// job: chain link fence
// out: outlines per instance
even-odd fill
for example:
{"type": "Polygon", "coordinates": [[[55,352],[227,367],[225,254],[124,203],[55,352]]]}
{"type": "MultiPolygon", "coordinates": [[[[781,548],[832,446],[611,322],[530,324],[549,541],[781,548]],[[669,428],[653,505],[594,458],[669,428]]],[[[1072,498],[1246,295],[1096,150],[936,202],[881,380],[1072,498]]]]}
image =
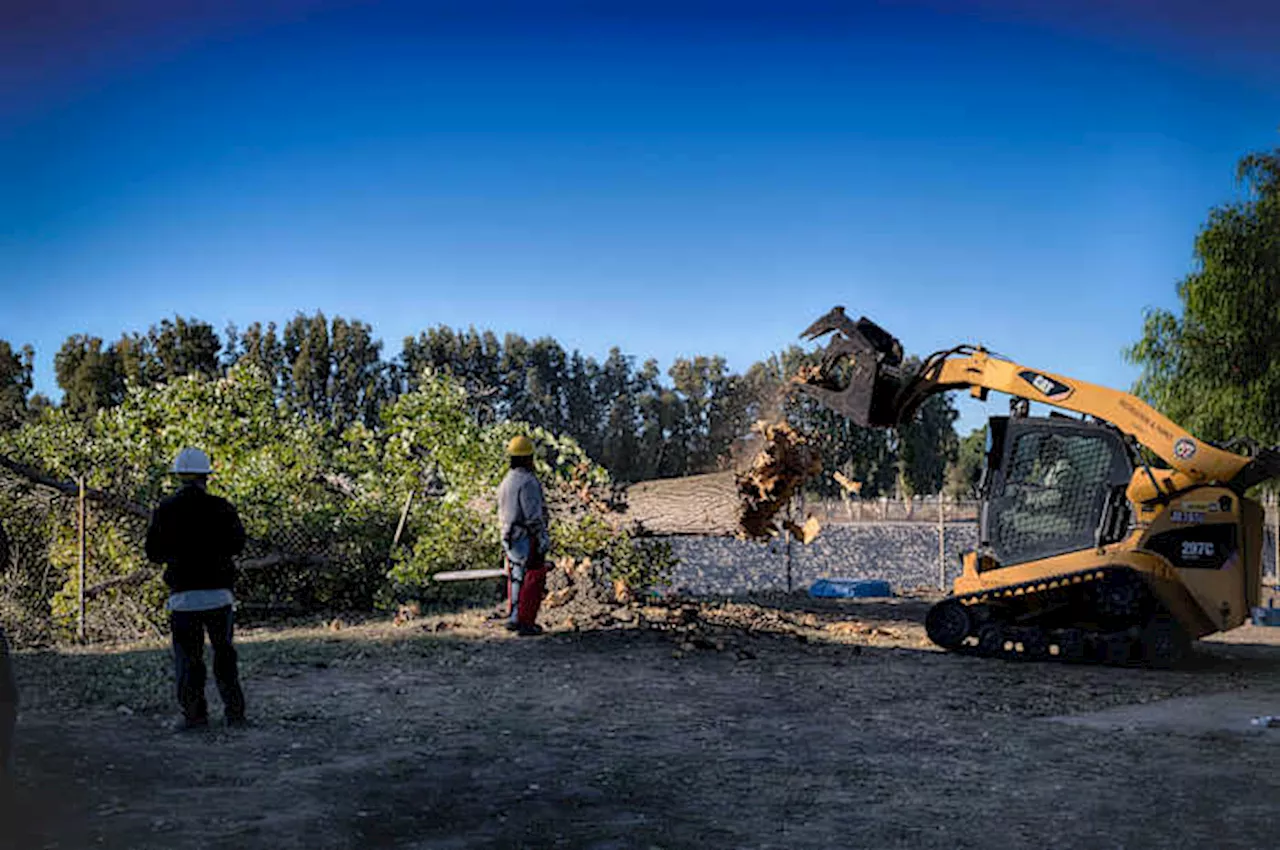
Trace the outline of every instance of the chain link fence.
{"type": "MultiPolygon", "coordinates": [[[[763,544],[720,538],[672,538],[673,551],[682,561],[676,568],[672,582],[676,588],[695,594],[724,595],[804,589],[820,578],[866,578],[887,580],[896,592],[914,589],[948,590],[960,572],[960,554],[977,545],[979,505],[973,501],[955,502],[935,497],[895,499],[811,501],[803,507],[804,515],[816,516],[824,527],[816,539],[806,546],[785,537],[763,544]]],[[[1280,580],[1277,576],[1277,509],[1273,499],[1267,497],[1262,559],[1264,605],[1272,598],[1280,605],[1280,580]]]]}
{"type": "MultiPolygon", "coordinates": [[[[0,616],[14,644],[32,646],[73,638],[88,642],[106,642],[166,634],[162,568],[146,560],[145,543],[149,520],[145,510],[86,498],[81,521],[80,498],[0,472],[0,519],[9,540],[9,564],[0,579],[0,616]]],[[[241,566],[236,588],[238,608],[250,613],[304,614],[328,608],[368,607],[385,576],[385,556],[389,542],[362,540],[358,546],[334,536],[299,528],[281,527],[251,535],[238,561],[241,566]],[[381,553],[371,564],[370,550],[381,553]]]]}
{"type": "MultiPolygon", "coordinates": [[[[674,571],[673,586],[694,594],[724,595],[805,588],[820,578],[849,577],[884,579],[898,592],[913,589],[947,590],[959,573],[960,553],[977,545],[979,504],[918,496],[914,499],[812,501],[802,506],[799,516],[816,516],[824,527],[816,539],[805,546],[787,535],[763,545],[724,538],[674,538],[669,541],[681,562],[674,571]]],[[[16,644],[48,644],[68,635],[68,605],[74,614],[76,584],[77,498],[0,476],[0,519],[9,533],[11,565],[0,583],[0,615],[16,644]],[[51,601],[62,610],[60,617],[51,617],[51,601]]],[[[368,607],[384,579],[390,540],[352,542],[301,528],[279,528],[250,540],[240,561],[269,566],[242,571],[237,590],[240,607],[251,616],[313,614],[325,608],[368,607]]],[[[163,588],[157,568],[144,560],[146,517],[92,502],[87,507],[83,637],[91,641],[119,640],[164,632],[163,588]]],[[[1275,500],[1268,497],[1262,558],[1265,604],[1280,604],[1277,571],[1277,535],[1280,519],[1275,500]]]]}

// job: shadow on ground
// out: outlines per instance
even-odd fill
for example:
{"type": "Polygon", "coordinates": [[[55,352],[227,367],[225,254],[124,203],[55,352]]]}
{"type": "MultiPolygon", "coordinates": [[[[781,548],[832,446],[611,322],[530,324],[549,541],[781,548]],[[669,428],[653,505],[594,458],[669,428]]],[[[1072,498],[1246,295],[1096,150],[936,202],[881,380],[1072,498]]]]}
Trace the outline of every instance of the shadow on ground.
{"type": "Polygon", "coordinates": [[[644,624],[640,617],[611,627],[517,639],[474,614],[427,618],[397,627],[385,623],[246,633],[240,649],[255,728],[182,737],[160,731],[170,711],[169,652],[161,645],[102,652],[20,654],[17,664],[29,701],[20,726],[19,787],[30,846],[151,848],[564,847],[1043,847],[1049,834],[1055,847],[1257,847],[1271,844],[1277,735],[1190,731],[1128,732],[1042,720],[1238,692],[1261,700],[1280,691],[1280,651],[1267,631],[1233,633],[1230,640],[1202,643],[1192,666],[1156,671],[993,661],[945,655],[919,643],[925,601],[799,600],[766,608],[743,599],[707,602],[696,623],[644,624]]]}

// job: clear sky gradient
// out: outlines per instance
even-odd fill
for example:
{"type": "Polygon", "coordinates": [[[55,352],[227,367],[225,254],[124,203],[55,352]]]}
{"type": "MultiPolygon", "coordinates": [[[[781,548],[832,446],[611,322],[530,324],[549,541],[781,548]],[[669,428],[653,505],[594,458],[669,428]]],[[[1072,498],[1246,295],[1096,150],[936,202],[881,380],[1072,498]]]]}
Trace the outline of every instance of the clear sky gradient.
{"type": "MultiPolygon", "coordinates": [[[[84,331],[110,340],[176,314],[243,326],[317,310],[370,321],[393,357],[402,337],[439,323],[549,336],[601,358],[613,344],[642,359],[721,352],[736,370],[796,340],[800,330],[836,303],[881,322],[916,353],[976,341],[1033,366],[1124,388],[1136,377],[1120,352],[1139,335],[1144,307],[1176,305],[1175,283],[1191,269],[1193,240],[1212,206],[1237,196],[1233,167],[1243,153],[1280,145],[1280,35],[1275,14],[1249,4],[1065,4],[901,2],[886,4],[544,3],[126,2],[91,13],[70,2],[21,2],[0,14],[0,338],[37,348],[37,389],[56,397],[52,357],[66,335],[84,331]]],[[[1005,406],[958,400],[966,430],[1005,406]]]]}

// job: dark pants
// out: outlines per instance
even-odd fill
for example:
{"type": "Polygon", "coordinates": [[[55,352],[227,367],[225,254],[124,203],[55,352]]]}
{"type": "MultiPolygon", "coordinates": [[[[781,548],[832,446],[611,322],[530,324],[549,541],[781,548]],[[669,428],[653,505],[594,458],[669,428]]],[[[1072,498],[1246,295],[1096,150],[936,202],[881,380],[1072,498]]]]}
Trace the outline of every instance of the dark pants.
{"type": "Polygon", "coordinates": [[[205,696],[206,670],[204,659],[204,638],[206,631],[213,650],[213,671],[227,720],[243,720],[245,713],[244,696],[239,682],[237,656],[233,643],[233,607],[225,607],[204,611],[172,611],[170,619],[174,651],[178,701],[188,722],[207,721],[208,713],[205,696]]]}
{"type": "Polygon", "coordinates": [[[18,693],[12,669],[9,649],[3,627],[0,625],[0,777],[12,771],[13,761],[13,741],[17,715],[18,693]]]}

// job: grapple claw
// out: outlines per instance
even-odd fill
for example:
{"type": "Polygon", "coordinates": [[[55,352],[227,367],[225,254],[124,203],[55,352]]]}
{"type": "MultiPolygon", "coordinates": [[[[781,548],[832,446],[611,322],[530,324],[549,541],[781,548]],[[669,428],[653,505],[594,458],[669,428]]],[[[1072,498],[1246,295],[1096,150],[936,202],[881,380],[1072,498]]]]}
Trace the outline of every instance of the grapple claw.
{"type": "Polygon", "coordinates": [[[806,330],[801,333],[801,337],[808,340],[812,340],[832,331],[839,330],[847,334],[855,327],[844,311],[844,306],[836,306],[826,314],[811,324],[806,330]]]}
{"type": "MultiPolygon", "coordinates": [[[[855,323],[845,314],[843,306],[836,306],[826,314],[814,322],[801,334],[802,338],[812,340],[834,331],[838,332],[858,350],[870,349],[879,353],[886,364],[892,366],[899,366],[903,359],[903,350],[899,341],[889,333],[866,317],[862,317],[855,323]]],[[[835,337],[832,344],[836,345],[843,337],[835,337]]]]}
{"type": "Polygon", "coordinates": [[[904,357],[900,341],[863,316],[856,323],[849,319],[842,306],[837,306],[808,327],[800,336],[811,340],[833,332],[837,333],[822,352],[818,365],[804,368],[792,379],[798,389],[828,407],[864,427],[884,427],[898,424],[894,400],[902,381],[896,372],[904,357]]]}

